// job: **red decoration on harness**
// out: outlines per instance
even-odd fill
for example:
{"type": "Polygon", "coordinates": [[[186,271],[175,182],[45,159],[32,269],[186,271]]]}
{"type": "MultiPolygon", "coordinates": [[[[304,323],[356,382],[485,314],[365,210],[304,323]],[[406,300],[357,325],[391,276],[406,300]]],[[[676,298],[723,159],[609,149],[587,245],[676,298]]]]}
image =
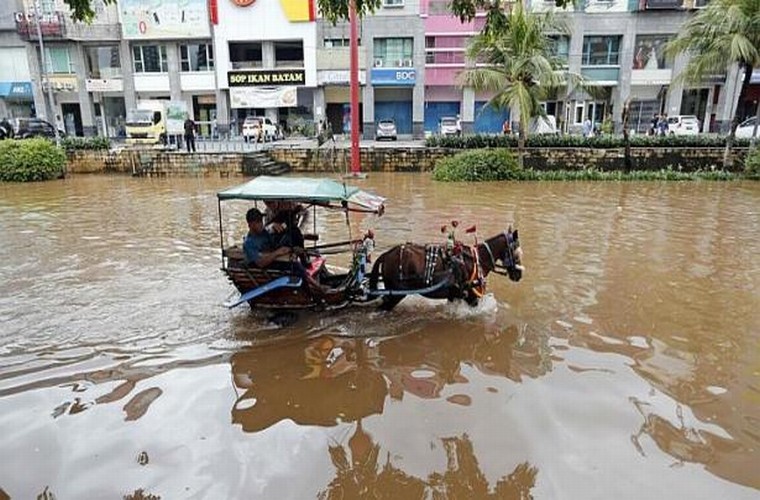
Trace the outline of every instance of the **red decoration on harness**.
{"type": "Polygon", "coordinates": [[[464,231],[469,234],[477,231],[476,225],[474,225],[469,228],[468,228],[464,231]]]}

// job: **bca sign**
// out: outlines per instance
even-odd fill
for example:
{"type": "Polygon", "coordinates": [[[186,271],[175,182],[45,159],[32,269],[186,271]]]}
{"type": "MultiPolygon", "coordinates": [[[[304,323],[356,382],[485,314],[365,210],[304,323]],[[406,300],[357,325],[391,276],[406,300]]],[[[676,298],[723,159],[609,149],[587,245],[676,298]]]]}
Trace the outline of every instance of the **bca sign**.
{"type": "Polygon", "coordinates": [[[371,75],[371,83],[376,86],[413,86],[416,82],[416,70],[407,68],[373,68],[371,75]]]}

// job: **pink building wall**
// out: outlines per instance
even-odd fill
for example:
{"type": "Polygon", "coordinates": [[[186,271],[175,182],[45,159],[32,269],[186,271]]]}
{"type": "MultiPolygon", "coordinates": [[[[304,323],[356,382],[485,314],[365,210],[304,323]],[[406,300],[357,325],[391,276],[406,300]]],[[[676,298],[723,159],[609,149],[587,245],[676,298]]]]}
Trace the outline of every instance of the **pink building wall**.
{"type": "MultiPolygon", "coordinates": [[[[463,23],[457,18],[449,14],[441,15],[442,11],[449,12],[445,6],[449,0],[421,0],[420,9],[426,36],[442,36],[448,38],[461,32],[463,36],[461,47],[465,46],[470,36],[478,31],[478,26],[482,26],[485,18],[476,18],[474,22],[463,23]],[[435,14],[430,14],[431,5],[435,5],[435,14]]],[[[430,87],[449,86],[457,86],[457,76],[464,68],[464,64],[454,64],[440,65],[427,63],[425,73],[425,85],[430,87]]],[[[428,98],[428,100],[448,100],[446,99],[434,99],[428,98]]],[[[459,93],[461,99],[461,91],[459,93]]]]}

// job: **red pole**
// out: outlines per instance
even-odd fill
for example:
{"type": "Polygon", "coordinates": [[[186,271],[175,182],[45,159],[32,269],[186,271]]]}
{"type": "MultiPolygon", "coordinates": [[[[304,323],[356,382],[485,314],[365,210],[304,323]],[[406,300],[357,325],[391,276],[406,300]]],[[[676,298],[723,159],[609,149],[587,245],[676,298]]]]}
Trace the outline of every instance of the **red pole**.
{"type": "Polygon", "coordinates": [[[359,127],[359,81],[358,58],[358,42],[356,4],[356,0],[349,0],[350,44],[350,79],[351,131],[351,173],[355,175],[360,173],[359,127]]]}

